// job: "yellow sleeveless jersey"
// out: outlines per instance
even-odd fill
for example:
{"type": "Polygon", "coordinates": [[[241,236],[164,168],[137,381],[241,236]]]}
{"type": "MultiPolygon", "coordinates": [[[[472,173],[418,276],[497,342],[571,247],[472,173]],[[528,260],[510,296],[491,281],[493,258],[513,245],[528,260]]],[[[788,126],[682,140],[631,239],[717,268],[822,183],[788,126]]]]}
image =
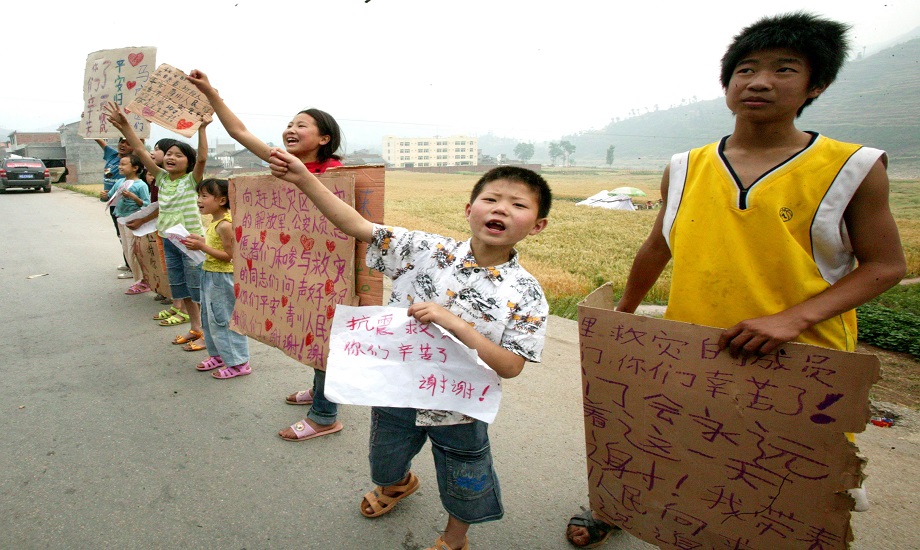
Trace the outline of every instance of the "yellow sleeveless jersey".
{"type": "MultiPolygon", "coordinates": [[[[822,292],[856,267],[843,217],[846,206],[874,163],[884,155],[883,151],[837,141],[815,134],[806,148],[763,175],[745,190],[722,153],[726,139],[672,157],[663,233],[673,256],[673,272],[666,318],[720,328],[729,328],[740,321],[781,312],[822,292]]],[[[856,349],[856,316],[854,310],[817,324],[801,334],[796,341],[847,351],[856,349]]]]}

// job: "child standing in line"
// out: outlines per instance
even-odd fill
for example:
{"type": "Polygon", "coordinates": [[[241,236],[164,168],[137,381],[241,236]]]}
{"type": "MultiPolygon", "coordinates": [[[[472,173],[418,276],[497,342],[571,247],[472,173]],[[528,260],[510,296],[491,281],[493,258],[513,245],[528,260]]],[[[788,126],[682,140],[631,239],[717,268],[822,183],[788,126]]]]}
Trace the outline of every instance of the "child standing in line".
{"type": "MultiPolygon", "coordinates": [[[[133,148],[124,138],[120,138],[118,142],[118,148],[116,149],[108,145],[106,141],[102,139],[95,139],[96,143],[103,149],[103,159],[105,163],[103,175],[103,191],[109,192],[115,184],[120,182],[125,176],[119,172],[120,159],[133,153],[133,148]]],[[[116,269],[123,272],[118,275],[118,279],[129,279],[137,274],[128,273],[130,268],[127,256],[124,256],[124,263],[116,269]]],[[[121,229],[117,223],[117,219],[114,213],[114,205],[109,206],[109,212],[118,237],[121,238],[121,229]]]]}
{"type": "MultiPolygon", "coordinates": [[[[104,189],[100,194],[100,200],[107,201],[113,197],[120,188],[122,192],[121,197],[113,207],[113,214],[117,218],[129,216],[150,203],[150,197],[148,188],[144,180],[145,174],[144,167],[139,157],[133,153],[120,158],[118,169],[124,180],[112,186],[107,193],[104,189]]],[[[119,227],[124,256],[127,260],[129,268],[135,279],[134,284],[124,293],[131,295],[141,294],[151,290],[143,276],[138,258],[134,251],[134,245],[136,238],[131,230],[126,227],[119,227]]]]}
{"type": "Polygon", "coordinates": [[[205,349],[200,314],[200,266],[168,239],[163,231],[180,223],[191,234],[201,235],[203,230],[197,204],[197,184],[202,180],[207,156],[207,141],[205,129],[210,120],[203,121],[198,132],[198,153],[187,143],[177,141],[165,152],[162,168],[158,166],[151,155],[146,150],[119,107],[113,103],[108,103],[104,107],[108,120],[119,129],[138,154],[147,170],[155,175],[159,194],[159,209],[140,219],[133,221],[137,226],[155,218],[158,232],[163,239],[164,251],[171,294],[174,300],[181,299],[187,309],[191,326],[186,334],[175,337],[171,343],[176,345],[195,344],[201,339],[201,345],[186,350],[193,351],[205,349]]]}
{"type": "MultiPolygon", "coordinates": [[[[307,109],[297,114],[281,135],[286,151],[302,162],[311,174],[322,174],[328,169],[341,166],[340,158],[336,153],[341,143],[341,132],[338,124],[331,115],[318,109],[307,109]]],[[[312,389],[295,392],[285,397],[286,403],[293,405],[309,405],[310,409],[305,418],[280,431],[279,436],[285,440],[299,442],[340,431],[344,427],[337,420],[338,405],[325,398],[325,372],[315,368],[312,389]]],[[[204,73],[197,69],[190,72],[188,79],[206,96],[223,126],[234,139],[261,159],[268,162],[270,158],[271,148],[251,133],[225,103],[204,73]]]]}
{"type": "Polygon", "coordinates": [[[233,254],[233,235],[232,220],[229,208],[228,180],[208,178],[198,184],[198,205],[201,215],[211,215],[213,220],[209,225],[204,236],[192,235],[182,242],[191,250],[201,250],[206,254],[201,281],[201,318],[209,357],[197,365],[197,370],[202,371],[218,370],[211,375],[218,379],[227,379],[250,374],[248,337],[231,330],[229,324],[235,304],[233,254]]]}
{"type": "MultiPolygon", "coordinates": [[[[897,227],[888,204],[887,154],[880,150],[837,141],[816,133],[798,130],[794,120],[831,85],[848,54],[847,25],[801,12],[763,18],[737,34],[722,58],[721,79],[727,105],[735,117],[734,132],[717,142],[673,156],[661,179],[662,206],[651,233],[638,251],[616,310],[633,313],[666,266],[673,259],[671,289],[665,318],[724,329],[718,344],[734,357],[767,355],[786,342],[793,341],[853,352],[857,341],[855,308],[887,290],[904,276],[906,265],[897,227]]],[[[587,512],[571,517],[565,535],[572,545],[590,549],[603,543],[616,528],[587,512]]],[[[850,489],[856,512],[869,508],[864,488],[850,489]]]]}
{"type": "MultiPolygon", "coordinates": [[[[292,155],[275,148],[271,158],[272,174],[295,184],[340,231],[368,244],[367,265],[393,278],[390,306],[408,307],[408,314],[421,323],[437,323],[478,353],[479,357],[502,378],[516,377],[528,361],[538,362],[543,348],[548,307],[539,283],[519,264],[515,244],[545,229],[552,195],[545,180],[533,171],[511,166],[498,167],[484,174],[474,187],[465,211],[472,237],[464,242],[433,234],[373,224],[332,193],[292,155]]],[[[432,548],[436,550],[469,550],[467,534],[470,524],[500,519],[504,514],[498,480],[494,471],[486,423],[452,411],[419,410],[411,408],[373,407],[369,457],[372,481],[378,486],[360,502],[360,512],[369,519],[388,513],[402,499],[416,491],[421,483],[409,467],[427,439],[431,440],[441,501],[449,516],[445,530],[432,548]]]]}
{"type": "MultiPolygon", "coordinates": [[[[181,300],[172,300],[171,298],[158,294],[155,299],[164,304],[172,304],[172,307],[161,311],[156,314],[152,319],[160,321],[160,326],[173,326],[189,322],[189,317],[184,305],[181,300]]],[[[162,138],[155,143],[151,156],[157,165],[162,168],[165,152],[178,141],[171,138],[162,138]]],[[[156,185],[156,176],[148,172],[146,177],[151,196],[151,202],[157,202],[159,189],[156,185]]]]}

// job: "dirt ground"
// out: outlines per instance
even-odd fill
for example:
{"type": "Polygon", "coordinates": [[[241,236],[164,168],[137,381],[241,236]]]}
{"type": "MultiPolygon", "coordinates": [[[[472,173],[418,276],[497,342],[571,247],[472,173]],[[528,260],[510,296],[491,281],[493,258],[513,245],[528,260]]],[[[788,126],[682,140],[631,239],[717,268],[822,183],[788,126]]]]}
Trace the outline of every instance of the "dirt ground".
{"type": "Polygon", "coordinates": [[[878,355],[881,365],[881,378],[873,387],[870,394],[873,401],[881,401],[901,405],[914,410],[920,409],[920,362],[913,358],[910,354],[893,352],[872,346],[859,344],[856,351],[878,355]]]}

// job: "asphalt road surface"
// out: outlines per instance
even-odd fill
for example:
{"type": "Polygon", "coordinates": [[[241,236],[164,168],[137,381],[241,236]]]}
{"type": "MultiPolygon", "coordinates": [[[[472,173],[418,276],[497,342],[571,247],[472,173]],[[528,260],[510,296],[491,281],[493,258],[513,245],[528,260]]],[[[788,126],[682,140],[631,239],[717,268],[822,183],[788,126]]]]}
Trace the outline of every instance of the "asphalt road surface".
{"type": "MultiPolygon", "coordinates": [[[[284,395],[308,387],[311,371],[268,346],[251,341],[253,375],[221,382],[192,368],[206,353],[188,353],[168,341],[188,326],[163,328],[150,318],[162,307],[150,294],[123,295],[130,282],[116,279],[122,252],[104,204],[93,198],[57,188],[50,194],[11,191],[0,197],[0,435],[0,549],[62,548],[202,548],[417,549],[430,547],[447,520],[438,497],[432,460],[427,445],[412,467],[422,480],[422,488],[387,515],[370,521],[359,514],[360,497],[371,488],[367,466],[368,408],[355,406],[341,407],[342,432],[301,443],[283,442],[275,432],[303,417],[304,409],[284,404],[284,395]]],[[[503,519],[470,529],[471,546],[486,549],[568,549],[563,534],[568,517],[588,503],[576,322],[553,317],[542,364],[529,364],[522,375],[504,383],[502,410],[490,430],[506,513],[503,519]]],[[[854,515],[855,549],[920,548],[917,495],[920,490],[920,446],[915,415],[906,413],[894,428],[870,428],[858,440],[867,457],[871,511],[854,515]]],[[[605,544],[608,549],[653,548],[622,532],[605,544]]]]}

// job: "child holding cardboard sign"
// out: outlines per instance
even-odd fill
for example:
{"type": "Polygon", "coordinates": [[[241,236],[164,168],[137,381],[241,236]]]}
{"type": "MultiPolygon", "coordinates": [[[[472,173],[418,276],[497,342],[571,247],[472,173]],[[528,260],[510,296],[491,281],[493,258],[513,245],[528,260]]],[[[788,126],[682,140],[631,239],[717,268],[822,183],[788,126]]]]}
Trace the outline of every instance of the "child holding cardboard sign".
{"type": "Polygon", "coordinates": [[[210,120],[204,120],[198,130],[198,152],[185,142],[177,141],[171,145],[165,153],[162,169],[143,146],[121,109],[115,103],[107,103],[104,108],[109,121],[120,130],[139,156],[147,170],[155,175],[159,193],[159,210],[142,219],[132,220],[136,225],[157,218],[157,229],[163,238],[164,250],[172,299],[182,299],[189,314],[191,326],[188,332],[173,339],[172,344],[190,344],[188,351],[204,350],[200,311],[200,267],[176,246],[165,237],[164,230],[181,223],[189,233],[202,234],[201,218],[198,211],[196,185],[202,180],[207,156],[207,141],[205,129],[210,120]]]}
{"type": "MultiPolygon", "coordinates": [[[[515,245],[528,236],[538,234],[546,227],[552,194],[544,179],[532,171],[507,165],[488,171],[475,185],[465,211],[472,237],[462,242],[432,234],[373,224],[333,194],[292,155],[274,148],[270,160],[273,175],[297,185],[335,226],[345,233],[368,244],[367,265],[394,278],[390,306],[408,307],[408,313],[421,323],[437,323],[470,348],[502,378],[517,377],[527,361],[539,361],[545,336],[548,307],[539,283],[519,264],[515,245]]],[[[369,519],[390,512],[397,502],[416,491],[421,482],[410,470],[411,461],[427,439],[431,440],[442,504],[449,514],[448,525],[433,547],[438,550],[469,549],[467,534],[470,524],[499,519],[503,516],[499,483],[493,468],[486,423],[455,412],[373,406],[370,445],[371,477],[377,487],[362,498],[359,511],[369,519]]]]}
{"type": "MultiPolygon", "coordinates": [[[[847,54],[846,25],[800,12],[761,19],[738,34],[723,56],[721,79],[728,106],[735,116],[735,132],[718,142],[674,156],[661,181],[662,207],[651,233],[638,252],[616,310],[633,313],[669,261],[673,258],[673,274],[666,318],[725,329],[718,344],[733,356],[769,354],[785,342],[794,341],[853,352],[856,341],[856,308],[899,282],[906,268],[897,228],[888,205],[887,157],[883,151],[837,141],[795,128],[795,118],[833,82],[847,54]]],[[[575,547],[595,547],[608,538],[614,528],[588,512],[571,518],[565,535],[575,547]]],[[[869,506],[863,489],[851,490],[858,510],[869,506]]]]}
{"type": "MultiPolygon", "coordinates": [[[[282,135],[286,151],[302,161],[311,173],[321,174],[328,170],[342,165],[337,152],[341,142],[341,132],[338,124],[332,116],[323,111],[313,108],[299,112],[288,124],[282,135]]],[[[338,405],[325,397],[325,372],[315,368],[312,389],[298,391],[286,396],[285,402],[292,405],[302,405],[311,407],[305,418],[278,432],[281,438],[288,441],[300,442],[343,430],[343,425],[337,421],[338,405]]],[[[271,148],[250,132],[239,118],[229,108],[211,84],[206,74],[196,69],[189,74],[188,79],[208,100],[227,132],[244,147],[264,161],[269,161],[271,148]]]]}

